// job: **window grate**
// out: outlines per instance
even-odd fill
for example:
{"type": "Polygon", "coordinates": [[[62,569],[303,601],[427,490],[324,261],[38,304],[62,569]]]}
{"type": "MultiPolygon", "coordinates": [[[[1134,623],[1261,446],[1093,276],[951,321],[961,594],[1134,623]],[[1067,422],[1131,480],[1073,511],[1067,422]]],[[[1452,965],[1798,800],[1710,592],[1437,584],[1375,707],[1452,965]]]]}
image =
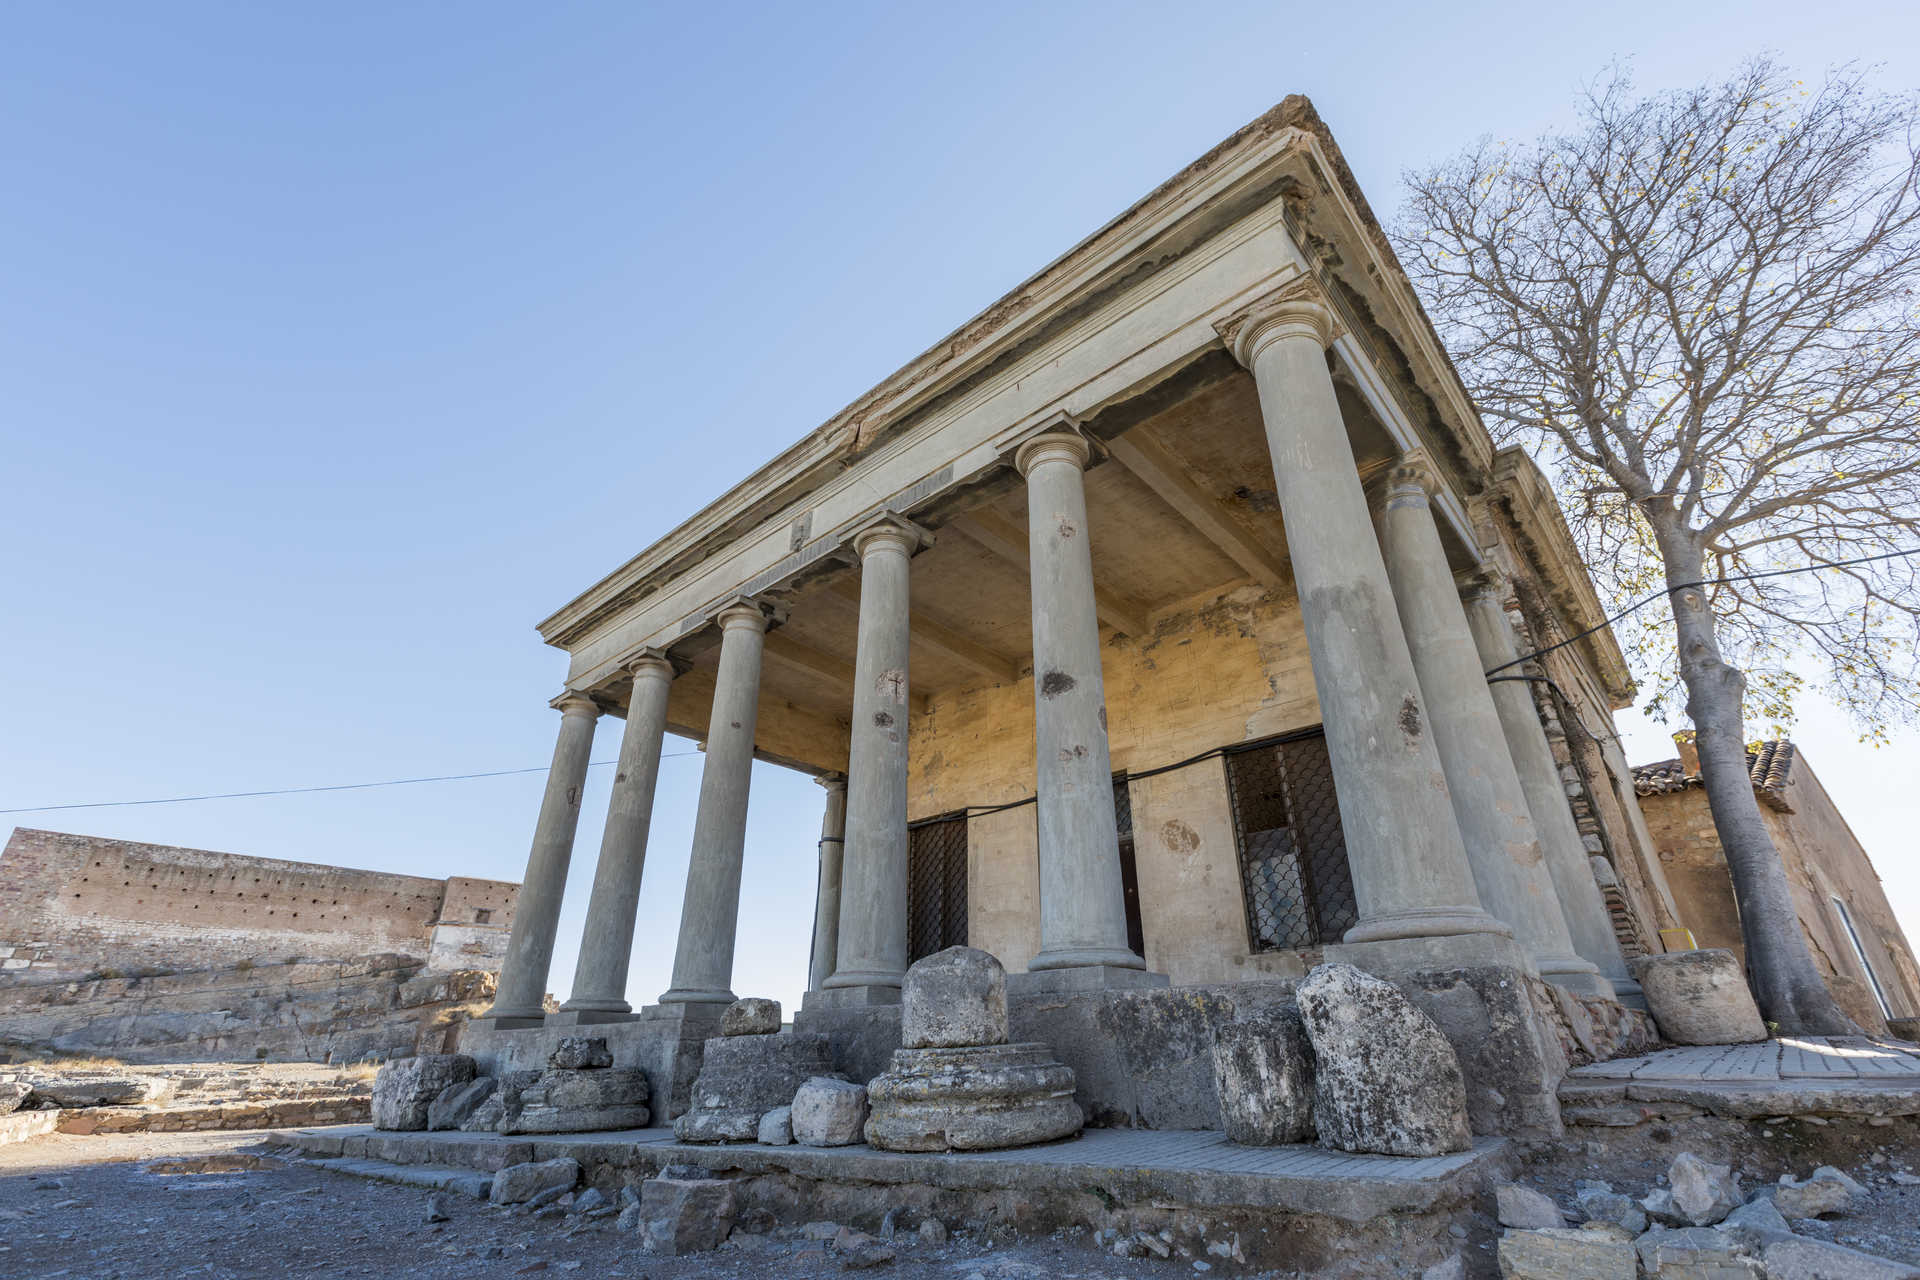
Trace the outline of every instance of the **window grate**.
{"type": "Polygon", "coordinates": [[[1311,948],[1338,941],[1359,917],[1341,826],[1331,765],[1323,732],[1316,731],[1233,751],[1226,759],[1251,948],[1256,952],[1311,948]]]}
{"type": "Polygon", "coordinates": [[[908,858],[909,963],[951,946],[967,944],[967,820],[963,814],[917,823],[910,828],[908,858]]]}

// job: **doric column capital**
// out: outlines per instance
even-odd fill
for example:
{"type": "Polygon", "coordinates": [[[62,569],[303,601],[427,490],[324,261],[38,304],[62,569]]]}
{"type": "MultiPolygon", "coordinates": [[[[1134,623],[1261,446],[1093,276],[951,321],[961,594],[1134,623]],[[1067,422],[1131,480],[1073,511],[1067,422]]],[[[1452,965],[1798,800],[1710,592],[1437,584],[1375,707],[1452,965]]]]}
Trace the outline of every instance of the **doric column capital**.
{"type": "Polygon", "coordinates": [[[1225,319],[1214,322],[1216,331],[1239,362],[1250,368],[1257,351],[1274,341],[1288,337],[1309,336],[1325,348],[1344,332],[1335,310],[1318,283],[1310,276],[1301,275],[1225,319]]]}
{"type": "Polygon", "coordinates": [[[619,665],[634,679],[655,678],[672,681],[680,670],[665,651],[655,648],[644,648],[623,659],[619,665]]]}
{"type": "Polygon", "coordinates": [[[600,707],[590,694],[578,690],[568,689],[550,700],[550,706],[566,715],[583,716],[595,720],[600,714],[600,707]]]}
{"type": "Polygon", "coordinates": [[[813,781],[830,793],[838,791],[844,792],[847,785],[847,778],[844,773],[836,772],[830,772],[813,777],[813,781]]]}
{"type": "Polygon", "coordinates": [[[888,511],[881,514],[849,535],[848,542],[855,554],[863,559],[872,550],[897,550],[909,557],[921,550],[932,545],[934,541],[933,535],[918,524],[895,512],[888,511]]]}
{"type": "Polygon", "coordinates": [[[759,601],[742,597],[723,607],[714,614],[714,621],[724,632],[739,629],[750,629],[760,632],[766,631],[772,619],[768,606],[759,601]]]}
{"type": "Polygon", "coordinates": [[[1023,477],[1029,475],[1035,467],[1045,462],[1066,461],[1083,470],[1092,456],[1092,445],[1076,424],[1063,416],[1054,421],[1049,428],[1023,441],[1015,450],[1014,465],[1023,477]]]}

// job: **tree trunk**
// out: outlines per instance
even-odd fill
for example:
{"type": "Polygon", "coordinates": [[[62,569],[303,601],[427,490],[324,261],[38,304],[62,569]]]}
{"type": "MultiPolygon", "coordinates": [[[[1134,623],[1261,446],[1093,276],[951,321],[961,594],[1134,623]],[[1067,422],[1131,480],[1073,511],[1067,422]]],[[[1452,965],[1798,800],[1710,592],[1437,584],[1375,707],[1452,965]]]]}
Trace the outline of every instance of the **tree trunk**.
{"type": "Polygon", "coordinates": [[[1859,1035],[1861,1030],[1839,1009],[1814,962],[1800,924],[1786,872],[1761,814],[1748,767],[1743,710],[1746,677],[1721,658],[1715,622],[1704,587],[1683,585],[1703,579],[1703,555],[1688,531],[1661,527],[1654,522],[1676,627],[1680,678],[1687,691],[1687,711],[1695,729],[1701,777],[1738,904],[1750,978],[1762,1017],[1775,1026],[1776,1034],[1859,1035]]]}

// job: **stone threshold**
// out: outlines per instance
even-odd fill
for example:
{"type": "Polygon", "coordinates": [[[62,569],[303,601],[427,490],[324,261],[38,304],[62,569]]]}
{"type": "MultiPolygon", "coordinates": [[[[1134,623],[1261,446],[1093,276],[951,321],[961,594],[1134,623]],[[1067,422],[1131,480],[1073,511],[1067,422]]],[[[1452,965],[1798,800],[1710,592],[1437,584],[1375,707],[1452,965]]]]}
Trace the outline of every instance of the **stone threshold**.
{"type": "Polygon", "coordinates": [[[914,1186],[961,1191],[1052,1193],[1068,1188],[1085,1189],[1107,1203],[1317,1215],[1361,1225],[1387,1215],[1449,1211],[1475,1194],[1504,1165],[1509,1143],[1502,1138],[1480,1138],[1469,1151],[1429,1158],[1354,1155],[1303,1145],[1263,1148],[1236,1146],[1217,1131],[1093,1129],[1065,1142],[994,1152],[896,1154],[860,1146],[825,1148],[682,1144],[665,1128],[568,1135],[505,1135],[452,1132],[382,1132],[364,1124],[284,1131],[277,1138],[320,1160],[371,1161],[488,1173],[524,1161],[572,1157],[588,1170],[607,1165],[641,1179],[670,1164],[694,1165],[718,1174],[787,1174],[823,1183],[914,1186]]]}

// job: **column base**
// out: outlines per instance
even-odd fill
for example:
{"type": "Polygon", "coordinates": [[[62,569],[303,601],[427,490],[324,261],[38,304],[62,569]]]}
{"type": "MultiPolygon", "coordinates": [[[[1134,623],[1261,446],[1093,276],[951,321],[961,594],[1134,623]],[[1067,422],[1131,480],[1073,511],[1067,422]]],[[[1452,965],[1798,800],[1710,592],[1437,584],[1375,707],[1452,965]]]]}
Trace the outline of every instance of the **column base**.
{"type": "Polygon", "coordinates": [[[546,1024],[547,1017],[544,1013],[528,1015],[506,1014],[490,1014],[469,1020],[466,1026],[474,1030],[483,1031],[521,1030],[540,1027],[546,1024]]]}
{"type": "Polygon", "coordinates": [[[1007,975],[1007,989],[1009,997],[1098,991],[1166,988],[1171,984],[1168,974],[1149,971],[1144,968],[1101,964],[1013,972],[1007,975]]]}
{"type": "Polygon", "coordinates": [[[1346,963],[1383,978],[1417,972],[1475,966],[1499,966],[1530,974],[1535,968],[1519,944],[1507,933],[1473,932],[1439,936],[1398,937],[1368,941],[1347,941],[1324,948],[1323,961],[1330,963],[1346,963]]]}
{"type": "Polygon", "coordinates": [[[629,1008],[624,1009],[562,1008],[559,1012],[546,1016],[546,1026],[574,1026],[597,1025],[636,1021],[640,1017],[629,1008]]]}
{"type": "Polygon", "coordinates": [[[899,1006],[902,1001],[902,991],[898,985],[864,985],[829,987],[805,993],[802,1002],[802,1011],[815,1011],[825,1009],[844,1009],[889,1006],[899,1006]]]}
{"type": "Polygon", "coordinates": [[[1447,907],[1422,908],[1363,918],[1345,933],[1343,943],[1369,943],[1393,940],[1484,934],[1511,938],[1514,932],[1509,925],[1476,907],[1451,906],[1447,907]]]}
{"type": "Polygon", "coordinates": [[[843,970],[836,971],[821,984],[820,990],[825,991],[864,988],[893,988],[897,993],[904,981],[904,970],[843,970]]]}
{"type": "Polygon", "coordinates": [[[1648,1005],[1641,984],[1632,978],[1615,978],[1610,981],[1614,997],[1621,1005],[1641,1011],[1648,1011],[1648,1005]]]}
{"type": "Polygon", "coordinates": [[[662,994],[657,1001],[657,1005],[712,1005],[723,1006],[733,1004],[737,998],[730,990],[692,989],[673,988],[662,994]]]}
{"type": "Polygon", "coordinates": [[[1538,971],[1541,977],[1549,983],[1580,995],[1616,999],[1615,985],[1592,964],[1575,957],[1548,957],[1538,962],[1538,971]]]}

